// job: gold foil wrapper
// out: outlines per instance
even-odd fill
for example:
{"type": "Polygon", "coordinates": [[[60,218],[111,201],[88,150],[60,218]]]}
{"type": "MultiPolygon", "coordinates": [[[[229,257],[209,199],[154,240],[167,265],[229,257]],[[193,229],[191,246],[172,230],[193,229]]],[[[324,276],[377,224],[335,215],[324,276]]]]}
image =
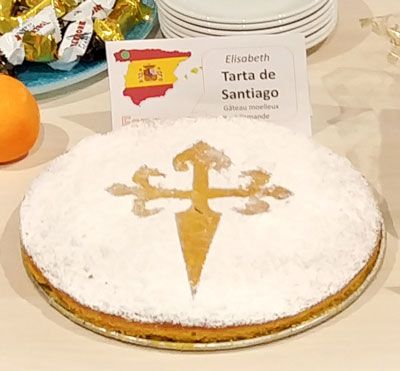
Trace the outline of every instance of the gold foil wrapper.
{"type": "Polygon", "coordinates": [[[42,0],[24,0],[23,2],[28,8],[32,8],[38,5],[42,0]]]}
{"type": "Polygon", "coordinates": [[[18,22],[13,21],[12,22],[11,17],[16,0],[0,0],[0,35],[4,34],[10,31],[17,26],[18,26],[18,22]]]}
{"type": "MultiPolygon", "coordinates": [[[[56,12],[57,18],[61,18],[67,13],[74,9],[79,3],[74,0],[42,0],[41,2],[37,1],[35,5],[29,10],[25,14],[15,18],[19,18],[23,22],[29,18],[39,13],[40,11],[49,6],[53,6],[56,12]]],[[[34,4],[34,2],[31,3],[34,4]]]]}
{"type": "Polygon", "coordinates": [[[0,17],[4,17],[6,18],[11,16],[12,12],[15,2],[15,0],[0,0],[0,17]]]}
{"type": "Polygon", "coordinates": [[[400,13],[395,14],[391,14],[372,18],[368,18],[360,19],[360,23],[362,28],[370,28],[372,32],[380,36],[388,41],[391,46],[387,56],[388,62],[392,64],[397,64],[400,60],[400,13]]]}
{"type": "Polygon", "coordinates": [[[102,20],[96,19],[94,25],[95,33],[104,41],[115,41],[124,40],[127,33],[137,24],[143,21],[150,20],[152,15],[152,9],[140,3],[140,0],[117,0],[113,10],[106,19],[102,20]]]}
{"type": "Polygon", "coordinates": [[[10,31],[19,25],[18,21],[16,20],[10,19],[13,17],[5,17],[0,15],[0,35],[2,35],[10,31]]]}
{"type": "MultiPolygon", "coordinates": [[[[36,15],[45,8],[49,6],[53,6],[56,12],[57,18],[60,18],[75,8],[79,4],[74,0],[43,0],[35,2],[37,3],[25,13],[19,16],[15,17],[4,17],[0,15],[0,35],[10,31],[26,21],[30,18],[36,15]]],[[[32,0],[32,4],[34,4],[35,0],[32,0]]]]}
{"type": "Polygon", "coordinates": [[[51,62],[57,60],[57,43],[52,35],[40,35],[29,32],[24,34],[23,41],[25,52],[25,59],[32,62],[51,62]]]}

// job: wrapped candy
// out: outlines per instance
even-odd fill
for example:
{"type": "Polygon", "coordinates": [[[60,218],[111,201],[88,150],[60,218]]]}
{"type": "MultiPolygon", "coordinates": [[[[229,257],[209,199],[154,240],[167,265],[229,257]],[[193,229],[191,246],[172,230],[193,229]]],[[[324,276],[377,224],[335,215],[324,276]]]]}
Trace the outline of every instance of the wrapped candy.
{"type": "Polygon", "coordinates": [[[44,9],[48,7],[53,7],[58,18],[62,17],[76,7],[79,3],[75,0],[42,0],[33,7],[29,9],[26,13],[15,17],[0,17],[0,34],[3,34],[9,32],[20,25],[26,22],[31,18],[37,15],[44,9]]]}
{"type": "MultiPolygon", "coordinates": [[[[111,12],[115,2],[115,0],[87,0],[74,9],[63,17],[63,21],[69,21],[71,22],[65,30],[64,36],[59,48],[58,56],[59,60],[49,64],[52,68],[60,70],[69,70],[73,68],[85,54],[92,39],[93,33],[93,19],[104,19],[111,12]]],[[[104,42],[103,44],[103,51],[104,49],[104,42]]]]}
{"type": "Polygon", "coordinates": [[[111,12],[115,4],[115,0],[86,0],[75,8],[70,13],[66,14],[63,18],[64,21],[69,21],[73,22],[82,19],[89,19],[87,18],[96,19],[103,19],[107,17],[111,12]]]}
{"type": "MultiPolygon", "coordinates": [[[[54,9],[50,6],[42,10],[35,16],[31,18],[20,26],[0,37],[0,52],[7,58],[8,62],[15,66],[23,63],[25,56],[25,50],[23,42],[24,35],[27,33],[31,33],[43,36],[52,35],[56,44],[61,41],[61,32],[54,9]]],[[[40,43],[36,45],[40,46],[40,43]]]]}
{"type": "Polygon", "coordinates": [[[113,41],[124,40],[127,33],[137,24],[144,20],[148,19],[151,15],[151,9],[143,4],[138,0],[117,0],[117,1],[113,10],[106,19],[102,20],[97,19],[94,24],[94,29],[99,38],[105,41],[113,41]]]}
{"type": "Polygon", "coordinates": [[[60,45],[58,53],[58,60],[55,62],[50,64],[50,67],[61,70],[70,70],[78,63],[80,58],[85,54],[93,34],[93,22],[91,18],[87,18],[70,24],[65,31],[64,37],[60,45]]]}
{"type": "Polygon", "coordinates": [[[17,35],[10,33],[8,33],[0,37],[0,52],[8,62],[14,66],[22,64],[25,58],[25,54],[22,42],[22,38],[17,35]]]}
{"type": "Polygon", "coordinates": [[[400,14],[392,14],[378,17],[360,19],[361,27],[369,27],[373,32],[382,37],[386,39],[391,44],[391,48],[388,53],[387,58],[389,63],[396,64],[400,59],[400,14]]]}
{"type": "Polygon", "coordinates": [[[26,13],[18,17],[23,21],[37,14],[41,10],[51,5],[55,10],[58,19],[62,17],[73,9],[79,4],[79,0],[43,0],[39,2],[26,13]]]}
{"type": "Polygon", "coordinates": [[[26,32],[23,37],[23,42],[25,53],[25,59],[32,62],[51,62],[57,60],[57,43],[53,35],[41,35],[31,32],[26,32]]]}

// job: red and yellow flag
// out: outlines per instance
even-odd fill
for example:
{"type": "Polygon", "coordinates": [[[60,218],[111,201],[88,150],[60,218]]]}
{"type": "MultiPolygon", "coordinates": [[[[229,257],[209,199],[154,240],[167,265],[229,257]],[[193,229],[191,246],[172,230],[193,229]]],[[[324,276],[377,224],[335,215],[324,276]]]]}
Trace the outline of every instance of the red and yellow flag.
{"type": "Polygon", "coordinates": [[[191,52],[170,51],[166,51],[158,49],[146,49],[142,50],[122,50],[114,54],[115,58],[117,62],[130,62],[125,80],[125,88],[122,95],[130,97],[133,103],[138,105],[147,98],[164,96],[168,90],[173,88],[173,85],[177,79],[174,73],[179,64],[187,59],[191,56],[191,52]]]}

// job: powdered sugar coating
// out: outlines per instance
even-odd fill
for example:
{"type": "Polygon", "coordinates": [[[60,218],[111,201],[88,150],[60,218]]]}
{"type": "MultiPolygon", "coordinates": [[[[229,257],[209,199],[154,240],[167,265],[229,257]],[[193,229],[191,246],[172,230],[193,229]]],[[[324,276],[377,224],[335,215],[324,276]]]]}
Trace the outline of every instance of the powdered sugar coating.
{"type": "Polygon", "coordinates": [[[53,161],[47,170],[34,182],[21,207],[21,231],[22,241],[29,255],[52,285],[68,294],[82,304],[103,312],[142,322],[170,322],[179,324],[214,327],[265,322],[296,314],[342,289],[364,267],[374,250],[382,221],[381,216],[367,183],[345,158],[340,157],[303,136],[270,124],[242,118],[215,118],[147,122],[103,135],[87,137],[69,152],[53,161]],[[153,183],[169,188],[192,189],[192,171],[178,172],[173,169],[172,160],[176,155],[201,140],[224,152],[232,161],[232,167],[219,173],[210,171],[209,187],[236,187],[248,181],[239,175],[243,171],[261,168],[272,174],[271,184],[281,185],[294,193],[286,200],[266,199],[271,207],[269,212],[252,216],[236,213],[233,208],[243,206],[245,200],[236,198],[214,199],[209,202],[211,209],[223,214],[207,257],[196,296],[192,297],[178,236],[174,213],[188,209],[190,201],[165,199],[148,202],[148,207],[164,207],[160,213],[146,218],[136,216],[132,211],[133,196],[115,197],[105,190],[116,182],[132,186],[131,176],[142,164],[157,169],[167,176],[154,178],[153,183]]]}

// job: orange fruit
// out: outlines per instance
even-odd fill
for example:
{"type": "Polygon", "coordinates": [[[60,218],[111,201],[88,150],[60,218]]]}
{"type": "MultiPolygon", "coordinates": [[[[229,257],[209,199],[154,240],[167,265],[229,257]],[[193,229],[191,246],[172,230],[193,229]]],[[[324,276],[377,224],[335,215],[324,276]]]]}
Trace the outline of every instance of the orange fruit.
{"type": "Polygon", "coordinates": [[[27,155],[30,150],[33,146],[38,138],[40,126],[40,116],[38,104],[32,95],[22,82],[12,77],[0,73],[0,163],[15,161],[27,155]]]}

